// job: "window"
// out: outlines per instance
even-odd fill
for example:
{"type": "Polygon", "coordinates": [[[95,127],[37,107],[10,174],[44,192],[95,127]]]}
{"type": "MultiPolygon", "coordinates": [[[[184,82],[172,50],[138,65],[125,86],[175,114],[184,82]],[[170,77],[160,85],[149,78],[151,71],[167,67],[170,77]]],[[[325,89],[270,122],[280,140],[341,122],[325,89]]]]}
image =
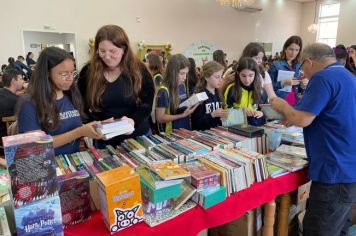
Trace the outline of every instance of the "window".
{"type": "Polygon", "coordinates": [[[334,48],[336,44],[336,40],[338,24],[339,13],[340,7],[340,3],[323,3],[320,5],[319,18],[319,28],[317,40],[318,42],[325,43],[334,48]]]}

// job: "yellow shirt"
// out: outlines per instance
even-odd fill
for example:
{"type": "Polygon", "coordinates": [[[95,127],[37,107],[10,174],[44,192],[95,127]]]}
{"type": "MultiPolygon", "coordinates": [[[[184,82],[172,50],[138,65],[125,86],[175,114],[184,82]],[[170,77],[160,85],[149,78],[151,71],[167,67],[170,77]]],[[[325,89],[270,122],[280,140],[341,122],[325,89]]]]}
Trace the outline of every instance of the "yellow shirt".
{"type": "Polygon", "coordinates": [[[254,108],[253,93],[255,92],[246,90],[243,88],[241,88],[242,92],[241,98],[239,103],[234,101],[233,98],[232,91],[230,91],[235,84],[236,83],[231,83],[227,88],[224,94],[224,98],[226,103],[227,108],[232,108],[230,107],[237,108],[248,108],[254,110],[256,110],[255,106],[254,108]]]}

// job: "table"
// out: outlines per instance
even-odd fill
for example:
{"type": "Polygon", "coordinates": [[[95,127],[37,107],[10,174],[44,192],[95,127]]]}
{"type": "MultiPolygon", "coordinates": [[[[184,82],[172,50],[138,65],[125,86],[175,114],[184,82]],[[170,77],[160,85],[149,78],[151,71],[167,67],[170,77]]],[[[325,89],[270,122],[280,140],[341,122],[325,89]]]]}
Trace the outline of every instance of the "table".
{"type": "MultiPolygon", "coordinates": [[[[121,236],[135,236],[143,235],[147,236],[154,235],[176,235],[195,236],[201,231],[205,229],[222,225],[238,218],[248,211],[267,203],[267,214],[265,214],[265,222],[268,226],[263,229],[265,235],[269,235],[274,222],[274,211],[273,204],[276,197],[283,194],[284,199],[289,200],[287,193],[296,190],[299,186],[308,182],[307,174],[307,170],[304,169],[299,171],[276,178],[270,178],[260,183],[256,183],[249,188],[236,193],[227,198],[224,202],[218,204],[206,210],[198,206],[166,222],[151,228],[146,223],[142,222],[138,224],[117,233],[114,235],[121,236]]],[[[100,212],[95,211],[90,220],[80,224],[71,227],[65,230],[65,236],[75,236],[106,235],[110,235],[103,222],[100,212]]],[[[280,222],[280,224],[285,224],[285,222],[280,222]]],[[[286,227],[282,225],[282,228],[286,227]]]]}

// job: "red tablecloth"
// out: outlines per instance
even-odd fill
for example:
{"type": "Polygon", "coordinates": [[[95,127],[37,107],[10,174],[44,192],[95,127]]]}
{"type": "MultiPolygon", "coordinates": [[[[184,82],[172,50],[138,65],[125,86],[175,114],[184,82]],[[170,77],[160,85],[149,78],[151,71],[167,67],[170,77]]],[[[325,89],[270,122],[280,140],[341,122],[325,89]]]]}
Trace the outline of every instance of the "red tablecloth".
{"type": "MultiPolygon", "coordinates": [[[[254,184],[253,186],[245,190],[236,193],[229,197],[223,202],[205,210],[202,207],[198,206],[166,222],[151,228],[147,224],[143,222],[114,234],[120,236],[129,235],[127,236],[146,235],[161,235],[182,236],[196,235],[202,230],[224,224],[238,218],[248,211],[262,205],[275,199],[278,195],[290,192],[296,189],[301,185],[307,182],[307,170],[305,169],[300,171],[288,174],[275,179],[271,178],[263,182],[254,184]]],[[[102,220],[100,212],[94,212],[92,216],[91,220],[69,228],[65,230],[65,235],[70,236],[110,235],[102,220]]]]}

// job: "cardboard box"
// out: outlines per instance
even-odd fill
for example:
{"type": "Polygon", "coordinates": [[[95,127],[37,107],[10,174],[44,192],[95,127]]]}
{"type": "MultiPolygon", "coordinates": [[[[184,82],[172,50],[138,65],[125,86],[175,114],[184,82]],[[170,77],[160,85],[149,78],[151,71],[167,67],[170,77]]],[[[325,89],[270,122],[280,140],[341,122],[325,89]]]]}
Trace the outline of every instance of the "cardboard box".
{"type": "Polygon", "coordinates": [[[100,200],[100,208],[103,215],[104,221],[107,227],[111,233],[115,233],[133,225],[143,220],[143,214],[139,175],[126,165],[121,167],[97,174],[99,196],[100,200]]]}
{"type": "Polygon", "coordinates": [[[212,236],[255,236],[254,225],[254,216],[253,211],[250,211],[238,219],[224,225],[209,229],[209,235],[212,236]]]}

